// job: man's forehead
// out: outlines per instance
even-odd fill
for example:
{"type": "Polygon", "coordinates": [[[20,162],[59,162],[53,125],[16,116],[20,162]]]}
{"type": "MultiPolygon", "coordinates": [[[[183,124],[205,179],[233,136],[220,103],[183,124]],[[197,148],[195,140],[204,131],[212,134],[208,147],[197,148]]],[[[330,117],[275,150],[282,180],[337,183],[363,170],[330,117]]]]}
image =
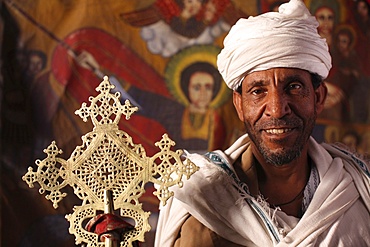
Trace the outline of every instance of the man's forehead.
{"type": "Polygon", "coordinates": [[[284,80],[297,78],[298,79],[306,79],[310,78],[310,73],[307,71],[302,69],[294,68],[274,68],[270,69],[257,71],[255,71],[246,75],[243,81],[247,81],[270,80],[284,80]]]}

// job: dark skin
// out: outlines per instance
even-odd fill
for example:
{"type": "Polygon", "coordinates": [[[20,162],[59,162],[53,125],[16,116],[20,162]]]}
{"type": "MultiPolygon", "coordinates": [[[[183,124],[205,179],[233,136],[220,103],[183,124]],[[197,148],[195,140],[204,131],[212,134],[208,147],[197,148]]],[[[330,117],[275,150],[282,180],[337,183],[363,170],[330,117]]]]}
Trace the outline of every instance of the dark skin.
{"type": "Polygon", "coordinates": [[[306,70],[287,68],[276,68],[267,70],[255,72],[248,74],[243,81],[241,94],[234,91],[233,100],[240,120],[244,122],[248,134],[251,139],[251,148],[254,159],[255,175],[250,170],[243,161],[243,155],[240,163],[241,169],[244,173],[244,178],[254,194],[260,192],[271,205],[278,205],[295,200],[289,204],[280,206],[283,211],[289,215],[300,217],[303,196],[295,197],[301,193],[307,182],[310,172],[310,163],[308,155],[308,140],[312,132],[317,115],[323,110],[327,91],[326,86],[322,83],[317,89],[313,87],[310,74],[306,70]],[[248,176],[257,176],[257,184],[251,184],[252,179],[248,179],[248,176]]]}

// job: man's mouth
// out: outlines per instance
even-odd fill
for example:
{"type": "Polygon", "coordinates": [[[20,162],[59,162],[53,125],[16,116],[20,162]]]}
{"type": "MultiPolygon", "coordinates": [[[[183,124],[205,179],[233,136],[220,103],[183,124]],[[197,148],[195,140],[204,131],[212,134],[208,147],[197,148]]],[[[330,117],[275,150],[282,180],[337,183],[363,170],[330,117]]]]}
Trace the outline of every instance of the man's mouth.
{"type": "Polygon", "coordinates": [[[287,133],[293,130],[292,128],[287,128],[277,129],[273,128],[275,129],[266,129],[265,131],[269,134],[282,134],[287,133]]]}

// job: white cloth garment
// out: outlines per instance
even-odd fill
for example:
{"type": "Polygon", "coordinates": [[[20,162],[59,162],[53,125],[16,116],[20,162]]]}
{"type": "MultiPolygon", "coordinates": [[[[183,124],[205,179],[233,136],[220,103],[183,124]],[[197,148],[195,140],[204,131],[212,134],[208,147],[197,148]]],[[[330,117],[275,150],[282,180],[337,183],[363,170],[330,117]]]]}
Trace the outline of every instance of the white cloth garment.
{"type": "MultiPolygon", "coordinates": [[[[165,207],[161,208],[156,234],[156,247],[171,247],[177,237],[182,224],[190,214],[207,227],[222,237],[232,242],[245,246],[302,246],[370,246],[370,189],[369,168],[361,161],[329,145],[320,145],[312,137],[309,141],[309,155],[316,166],[320,177],[320,182],[312,199],[306,211],[301,219],[286,215],[283,211],[275,211],[266,207],[247,193],[243,184],[236,181],[222,168],[201,155],[189,154],[188,158],[200,167],[199,171],[192,175],[190,179],[185,181],[183,188],[174,189],[176,197],[170,199],[165,207]]],[[[225,152],[216,151],[221,163],[233,171],[232,163],[249,147],[249,140],[245,134],[225,152]]]]}
{"type": "Polygon", "coordinates": [[[218,69],[229,88],[235,90],[240,84],[243,77],[247,74],[254,72],[278,67],[297,68],[318,74],[325,79],[331,67],[331,58],[325,38],[321,38],[317,31],[318,23],[306,7],[302,0],[292,0],[280,6],[279,12],[270,12],[254,17],[250,17],[247,19],[240,19],[231,29],[224,41],[224,47],[218,56],[217,61],[218,69]]]}

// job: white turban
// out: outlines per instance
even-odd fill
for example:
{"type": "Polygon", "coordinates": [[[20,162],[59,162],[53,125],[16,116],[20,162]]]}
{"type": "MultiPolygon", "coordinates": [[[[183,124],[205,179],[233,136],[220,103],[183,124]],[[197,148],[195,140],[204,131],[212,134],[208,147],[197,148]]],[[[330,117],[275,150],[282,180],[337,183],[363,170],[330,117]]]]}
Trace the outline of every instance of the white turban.
{"type": "Polygon", "coordinates": [[[246,19],[240,19],[231,29],[224,41],[224,47],[218,56],[217,61],[217,65],[220,72],[229,88],[235,90],[241,83],[242,78],[247,74],[257,71],[280,67],[295,68],[306,70],[312,73],[316,73],[325,79],[327,76],[331,67],[331,59],[326,40],[320,37],[317,31],[318,23],[314,16],[311,15],[302,0],[292,0],[288,3],[282,4],[279,8],[279,12],[271,12],[246,19]]]}

